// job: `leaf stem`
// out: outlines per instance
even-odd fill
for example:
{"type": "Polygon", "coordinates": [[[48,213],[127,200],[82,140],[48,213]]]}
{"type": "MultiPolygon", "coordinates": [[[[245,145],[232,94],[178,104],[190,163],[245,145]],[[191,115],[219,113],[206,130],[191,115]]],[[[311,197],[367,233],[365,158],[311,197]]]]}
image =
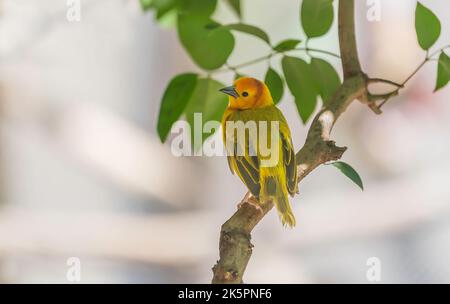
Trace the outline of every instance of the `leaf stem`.
{"type": "Polygon", "coordinates": [[[442,47],[439,49],[431,53],[431,54],[427,51],[425,59],[421,62],[411,74],[400,84],[401,86],[399,87],[394,91],[390,93],[388,97],[383,100],[377,107],[379,109],[393,96],[398,95],[395,93],[398,93],[400,89],[402,89],[416,74],[421,70],[424,65],[430,61],[434,60],[434,56],[439,53],[450,47],[450,45],[445,45],[447,46],[442,47]]]}
{"type": "Polygon", "coordinates": [[[300,47],[284,52],[273,51],[266,55],[235,65],[226,65],[225,69],[221,69],[211,72],[214,74],[227,72],[231,71],[235,71],[237,69],[253,65],[258,63],[264,61],[268,60],[274,56],[288,52],[293,51],[300,51],[313,52],[320,53],[335,57],[336,58],[340,58],[340,56],[339,55],[329,51],[314,48],[304,47],[300,47]]]}
{"type": "Polygon", "coordinates": [[[368,81],[370,83],[384,83],[401,88],[403,85],[390,80],[385,79],[381,78],[369,78],[368,81]]]}
{"type": "Polygon", "coordinates": [[[301,47],[291,50],[293,51],[297,50],[302,51],[313,52],[320,53],[332,56],[336,58],[341,58],[340,55],[337,54],[329,51],[318,49],[306,47],[301,47]]]}

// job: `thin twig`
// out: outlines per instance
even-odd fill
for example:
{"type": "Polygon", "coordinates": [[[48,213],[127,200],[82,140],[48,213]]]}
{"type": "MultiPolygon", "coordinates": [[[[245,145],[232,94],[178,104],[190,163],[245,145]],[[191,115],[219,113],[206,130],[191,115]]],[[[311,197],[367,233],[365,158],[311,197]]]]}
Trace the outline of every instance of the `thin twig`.
{"type": "Polygon", "coordinates": [[[369,78],[368,81],[368,83],[384,83],[392,85],[400,88],[404,86],[403,85],[390,80],[379,78],[369,78]]]}
{"type": "Polygon", "coordinates": [[[341,58],[340,55],[337,54],[329,51],[318,49],[306,47],[300,47],[292,50],[293,51],[302,51],[313,52],[320,53],[332,56],[339,59],[341,58]]]}
{"type": "Polygon", "coordinates": [[[375,107],[379,110],[378,113],[381,113],[381,109],[387,102],[389,100],[394,96],[398,95],[399,91],[422,69],[425,64],[431,61],[435,60],[434,56],[443,51],[446,49],[450,48],[450,44],[445,46],[438,49],[432,53],[431,54],[427,51],[425,59],[418,65],[415,69],[399,86],[395,91],[385,94],[386,96],[380,104],[375,107]]]}
{"type": "Polygon", "coordinates": [[[427,56],[417,67],[402,83],[403,86],[413,78],[420,70],[429,60],[429,59],[427,56]]]}
{"type": "Polygon", "coordinates": [[[314,48],[304,47],[300,47],[287,51],[279,52],[281,51],[273,51],[266,55],[235,65],[228,65],[223,69],[218,70],[211,72],[214,74],[227,72],[234,71],[237,69],[253,65],[263,61],[269,60],[270,59],[274,56],[294,51],[300,51],[313,52],[320,53],[332,56],[337,58],[341,58],[340,57],[339,55],[329,51],[314,48]]]}

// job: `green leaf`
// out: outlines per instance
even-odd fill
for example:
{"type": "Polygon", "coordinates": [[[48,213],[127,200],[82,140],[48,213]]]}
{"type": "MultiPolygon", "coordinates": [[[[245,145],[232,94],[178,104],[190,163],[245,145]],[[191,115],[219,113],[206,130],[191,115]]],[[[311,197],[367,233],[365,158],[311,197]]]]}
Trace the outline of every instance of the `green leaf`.
{"type": "Polygon", "coordinates": [[[266,32],[259,28],[255,26],[246,24],[240,23],[225,25],[221,26],[216,24],[211,24],[207,26],[207,28],[215,30],[215,29],[220,28],[224,28],[224,27],[229,29],[252,35],[261,39],[270,45],[270,39],[266,32]]]}
{"type": "Polygon", "coordinates": [[[303,0],[301,8],[301,23],[304,31],[306,35],[310,38],[322,36],[328,32],[333,22],[334,13],[333,4],[333,0],[303,0]]]}
{"type": "Polygon", "coordinates": [[[301,40],[293,39],[287,39],[278,43],[273,49],[278,52],[283,52],[295,49],[297,45],[301,42],[301,40]]]}
{"type": "Polygon", "coordinates": [[[161,104],[157,127],[158,134],[162,142],[166,140],[169,132],[173,124],[180,116],[183,112],[193,92],[197,82],[197,75],[192,73],[185,73],[175,77],[171,80],[164,93],[161,104]]]}
{"type": "Polygon", "coordinates": [[[239,0],[227,0],[227,4],[228,3],[239,18],[240,19],[242,18],[241,1],[239,0]]]}
{"type": "Polygon", "coordinates": [[[146,11],[152,8],[152,6],[153,0],[140,0],[140,4],[143,11],[146,11]]]}
{"type": "Polygon", "coordinates": [[[350,179],[362,189],[360,190],[364,190],[363,183],[361,178],[357,172],[348,164],[344,162],[340,161],[336,162],[331,163],[331,165],[332,165],[338,169],[346,176],[350,179]]]}
{"type": "Polygon", "coordinates": [[[415,14],[415,27],[418,40],[419,44],[423,50],[427,50],[436,42],[440,35],[441,31],[441,25],[439,20],[433,12],[424,6],[419,2],[417,2],[415,14]]]}
{"type": "Polygon", "coordinates": [[[217,4],[217,0],[181,0],[181,13],[207,17],[211,16],[214,12],[216,8],[217,4]]]}
{"type": "Polygon", "coordinates": [[[436,87],[434,91],[436,91],[446,86],[450,80],[450,57],[445,54],[444,51],[442,51],[439,58],[438,63],[437,76],[436,87]]]}
{"type": "MultiPolygon", "coordinates": [[[[151,8],[153,8],[156,12],[156,18],[159,22],[162,20],[169,14],[177,11],[179,4],[179,0],[151,0],[151,8]]],[[[143,1],[149,2],[148,0],[140,0],[143,1]]]]}
{"type": "Polygon", "coordinates": [[[282,65],[287,85],[289,89],[295,98],[297,109],[303,122],[306,123],[306,122],[314,111],[316,107],[318,91],[311,70],[310,65],[300,58],[285,56],[282,60],[282,65]]]}
{"type": "Polygon", "coordinates": [[[322,59],[316,58],[312,58],[311,65],[316,84],[318,89],[324,105],[327,104],[340,85],[341,81],[338,74],[331,64],[326,61],[322,59]]]}
{"type": "Polygon", "coordinates": [[[277,104],[281,99],[283,95],[284,91],[284,85],[281,76],[272,68],[270,66],[265,76],[265,83],[269,89],[273,99],[274,103],[277,104]]]}
{"type": "Polygon", "coordinates": [[[180,14],[178,18],[177,28],[180,41],[195,63],[204,69],[211,70],[219,68],[226,62],[234,47],[235,42],[233,36],[227,28],[223,27],[218,28],[212,31],[206,28],[206,25],[213,23],[213,21],[207,17],[188,14],[180,14]]]}
{"type": "MultiPolygon", "coordinates": [[[[219,89],[223,88],[225,85],[213,79],[207,78],[202,78],[197,81],[195,89],[188,103],[184,112],[187,120],[191,127],[191,134],[194,135],[194,113],[202,113],[202,120],[203,124],[210,120],[220,121],[225,110],[228,104],[228,99],[226,95],[219,92],[219,89]]],[[[197,151],[201,148],[200,143],[195,143],[192,141],[194,149],[197,151]]],[[[209,136],[203,136],[202,141],[203,142],[209,136]]]]}
{"type": "Polygon", "coordinates": [[[178,9],[173,9],[169,11],[162,16],[157,19],[158,24],[163,28],[165,28],[169,29],[175,27],[177,22],[178,14],[178,9]]]}

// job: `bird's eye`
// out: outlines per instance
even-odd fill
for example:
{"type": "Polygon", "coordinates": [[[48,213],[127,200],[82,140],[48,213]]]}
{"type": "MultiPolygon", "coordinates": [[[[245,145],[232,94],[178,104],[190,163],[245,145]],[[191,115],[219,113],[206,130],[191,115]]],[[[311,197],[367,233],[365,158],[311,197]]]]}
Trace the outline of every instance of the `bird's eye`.
{"type": "Polygon", "coordinates": [[[242,96],[247,97],[249,94],[247,92],[243,92],[242,95],[242,96]]]}

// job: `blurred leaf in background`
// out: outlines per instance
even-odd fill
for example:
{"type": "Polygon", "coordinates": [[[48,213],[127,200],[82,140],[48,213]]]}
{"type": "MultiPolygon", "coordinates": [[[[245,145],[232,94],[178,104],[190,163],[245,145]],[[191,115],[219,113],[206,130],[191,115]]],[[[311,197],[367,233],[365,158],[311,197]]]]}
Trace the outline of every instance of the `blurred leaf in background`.
{"type": "Polygon", "coordinates": [[[242,10],[241,1],[239,0],[226,0],[226,1],[230,6],[238,17],[240,19],[242,19],[242,10]]]}
{"type": "MultiPolygon", "coordinates": [[[[271,44],[270,39],[267,33],[261,29],[255,26],[247,24],[241,23],[237,23],[235,24],[224,25],[221,27],[225,27],[231,30],[233,30],[252,35],[259,38],[265,42],[269,45],[271,44]]],[[[210,26],[211,29],[215,28],[210,26]]]]}
{"type": "Polygon", "coordinates": [[[280,41],[273,49],[278,52],[283,52],[292,50],[296,48],[299,43],[300,45],[301,41],[302,40],[294,39],[285,39],[287,40],[280,41]]]}
{"type": "Polygon", "coordinates": [[[335,92],[341,84],[341,82],[338,74],[331,64],[324,60],[319,58],[311,58],[311,64],[312,72],[315,78],[315,81],[319,90],[319,93],[322,99],[324,105],[327,104],[330,99],[335,92]]]}
{"type": "Polygon", "coordinates": [[[141,7],[144,11],[153,10],[155,11],[155,17],[159,24],[165,26],[170,27],[174,25],[176,21],[177,14],[179,6],[180,0],[140,0],[141,7]]]}
{"type": "Polygon", "coordinates": [[[269,67],[265,76],[265,80],[264,81],[271,93],[274,103],[277,104],[282,99],[284,91],[284,85],[283,80],[279,74],[271,67],[269,67]]]}
{"type": "Polygon", "coordinates": [[[209,70],[217,69],[225,64],[234,47],[234,38],[228,29],[223,27],[213,30],[207,29],[207,25],[214,22],[206,16],[201,16],[190,14],[180,14],[178,18],[178,23],[177,25],[179,38],[182,44],[195,63],[204,69],[209,70]]]}
{"type": "Polygon", "coordinates": [[[304,124],[310,118],[316,107],[317,100],[316,96],[318,95],[317,86],[313,77],[312,69],[308,63],[302,59],[294,57],[286,56],[282,58],[282,64],[283,70],[288,87],[295,99],[296,107],[304,124]]]}
{"type": "MultiPolygon", "coordinates": [[[[194,125],[194,113],[201,113],[203,123],[210,121],[220,121],[228,103],[227,95],[218,93],[219,89],[223,88],[225,85],[211,78],[200,78],[197,82],[194,91],[189,100],[184,112],[186,116],[186,119],[192,129],[194,125]]],[[[202,136],[202,140],[195,142],[193,136],[194,132],[191,132],[192,146],[195,151],[197,151],[201,148],[201,144],[212,134],[206,136],[202,136]]]]}
{"type": "Polygon", "coordinates": [[[206,27],[211,24],[216,24],[210,17],[216,8],[217,0],[185,0],[182,3],[177,26],[179,38],[181,43],[196,64],[202,68],[208,70],[216,69],[225,64],[234,47],[234,38],[228,29],[224,27],[220,27],[212,31],[206,27]]]}
{"type": "Polygon", "coordinates": [[[176,76],[172,79],[166,89],[162,99],[158,120],[157,127],[158,134],[162,142],[166,140],[169,132],[172,126],[179,118],[183,112],[196,86],[198,75],[193,73],[187,73],[176,76]]]}

